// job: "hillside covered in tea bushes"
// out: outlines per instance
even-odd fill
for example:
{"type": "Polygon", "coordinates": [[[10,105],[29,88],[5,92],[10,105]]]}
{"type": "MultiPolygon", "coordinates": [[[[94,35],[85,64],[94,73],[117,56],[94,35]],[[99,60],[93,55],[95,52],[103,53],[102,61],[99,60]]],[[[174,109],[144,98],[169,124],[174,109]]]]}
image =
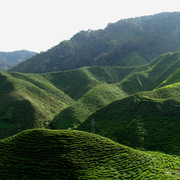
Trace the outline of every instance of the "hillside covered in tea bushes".
{"type": "Polygon", "coordinates": [[[180,166],[180,157],[168,155],[157,152],[146,152],[134,149],[114,142],[101,136],[79,131],[65,130],[58,131],[37,129],[38,130],[28,130],[6,139],[0,141],[0,175],[1,179],[70,179],[116,179],[162,179],[174,180],[180,178],[180,174],[179,170],[180,166]]]}

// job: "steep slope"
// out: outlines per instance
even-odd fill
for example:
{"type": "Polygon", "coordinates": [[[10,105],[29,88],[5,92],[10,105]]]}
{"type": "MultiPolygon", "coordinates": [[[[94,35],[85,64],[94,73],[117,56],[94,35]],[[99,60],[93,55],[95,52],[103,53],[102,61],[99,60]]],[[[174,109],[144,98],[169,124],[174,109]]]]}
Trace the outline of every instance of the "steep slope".
{"type": "Polygon", "coordinates": [[[24,62],[11,69],[10,71],[29,72],[38,72],[36,73],[48,72],[71,69],[75,69],[84,66],[95,66],[93,65],[103,66],[107,65],[112,66],[131,66],[145,64],[163,53],[179,51],[180,49],[180,44],[179,40],[180,36],[180,12],[176,12],[172,13],[163,13],[151,16],[147,16],[135,18],[126,19],[118,21],[119,22],[109,24],[104,30],[90,31],[81,31],[75,35],[69,40],[61,42],[60,44],[45,52],[40,53],[24,62]]]}
{"type": "Polygon", "coordinates": [[[121,145],[103,137],[85,132],[75,131],[62,131],[42,130],[28,130],[7,139],[0,141],[0,173],[1,179],[178,179],[180,175],[178,170],[180,165],[180,158],[155,152],[145,152],[137,150],[121,145]]]}
{"type": "Polygon", "coordinates": [[[0,71],[5,70],[6,70],[19,63],[22,61],[27,59],[30,58],[36,54],[37,53],[25,50],[19,50],[21,51],[7,52],[0,52],[0,71]]]}
{"type": "Polygon", "coordinates": [[[0,124],[0,138],[4,138],[26,129],[36,127],[46,127],[50,121],[54,118],[54,116],[74,101],[71,98],[55,87],[42,77],[38,75],[34,74],[9,73],[2,72],[0,74],[0,124]]]}
{"type": "Polygon", "coordinates": [[[92,127],[96,133],[114,140],[120,143],[133,147],[144,148],[150,150],[157,150],[172,154],[176,154],[180,155],[180,128],[179,130],[180,124],[180,83],[167,86],[148,92],[142,92],[114,102],[99,110],[92,115],[78,127],[79,130],[83,130],[92,132],[92,127]]]}

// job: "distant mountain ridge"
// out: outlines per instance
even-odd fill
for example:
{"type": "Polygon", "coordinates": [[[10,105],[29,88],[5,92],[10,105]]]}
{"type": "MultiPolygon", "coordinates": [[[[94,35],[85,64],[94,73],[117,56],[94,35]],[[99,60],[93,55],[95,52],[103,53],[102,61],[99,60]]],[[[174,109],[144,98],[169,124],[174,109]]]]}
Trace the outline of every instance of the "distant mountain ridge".
{"type": "Polygon", "coordinates": [[[45,52],[40,53],[10,69],[10,71],[15,71],[29,73],[39,73],[59,71],[78,68],[84,66],[117,66],[133,66],[146,64],[163,53],[180,51],[180,12],[175,12],[173,13],[162,13],[154,15],[121,20],[115,23],[111,23],[103,30],[96,30],[82,31],[76,34],[69,40],[61,42],[61,43],[45,52]]]}
{"type": "Polygon", "coordinates": [[[35,55],[37,53],[25,50],[18,50],[20,51],[6,52],[0,52],[0,70],[3,71],[1,70],[6,70],[19,63],[24,60],[29,58],[35,55]]]}

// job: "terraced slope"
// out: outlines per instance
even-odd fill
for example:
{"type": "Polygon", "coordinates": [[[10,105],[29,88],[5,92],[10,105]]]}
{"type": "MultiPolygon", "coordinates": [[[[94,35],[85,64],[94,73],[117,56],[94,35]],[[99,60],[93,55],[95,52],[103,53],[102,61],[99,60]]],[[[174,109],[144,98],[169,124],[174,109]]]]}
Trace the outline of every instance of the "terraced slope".
{"type": "Polygon", "coordinates": [[[150,150],[157,150],[172,154],[176,154],[180,155],[180,127],[180,86],[176,84],[163,87],[153,91],[140,93],[128,97],[114,102],[99,110],[92,115],[79,126],[78,129],[87,131],[92,133],[92,125],[95,132],[96,133],[114,140],[120,143],[133,147],[144,148],[150,150]]]}
{"type": "Polygon", "coordinates": [[[101,180],[110,179],[172,179],[174,180],[180,178],[180,173],[178,170],[180,167],[180,158],[156,152],[145,152],[133,149],[123,145],[119,144],[100,136],[84,132],[76,131],[61,131],[43,130],[37,129],[39,130],[30,130],[24,131],[12,137],[0,141],[0,175],[1,179],[70,179],[103,179],[101,180]]]}
{"type": "Polygon", "coordinates": [[[40,76],[35,74],[8,73],[2,72],[4,73],[0,73],[0,123],[0,138],[4,138],[19,132],[25,129],[36,127],[36,128],[41,127],[46,127],[50,121],[54,118],[54,116],[74,101],[71,98],[55,87],[46,80],[40,76]]]}

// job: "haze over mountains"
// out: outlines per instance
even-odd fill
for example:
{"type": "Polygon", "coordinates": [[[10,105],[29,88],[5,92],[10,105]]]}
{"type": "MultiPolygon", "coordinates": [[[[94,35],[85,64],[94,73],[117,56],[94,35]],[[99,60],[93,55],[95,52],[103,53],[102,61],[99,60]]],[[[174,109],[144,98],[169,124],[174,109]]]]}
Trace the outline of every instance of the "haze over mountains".
{"type": "Polygon", "coordinates": [[[0,177],[12,179],[46,179],[165,179],[180,179],[180,173],[180,64],[180,28],[180,12],[173,13],[163,13],[155,15],[122,20],[109,25],[103,30],[91,31],[81,31],[68,40],[63,42],[49,50],[36,55],[26,60],[7,71],[0,72],[0,140],[0,161],[0,177]],[[26,130],[40,128],[36,130],[26,130]]]}
{"type": "Polygon", "coordinates": [[[22,61],[27,59],[31,57],[36,54],[35,52],[31,52],[26,50],[19,50],[21,51],[7,52],[0,52],[0,70],[3,71],[1,70],[6,70],[19,63],[22,61]]]}

